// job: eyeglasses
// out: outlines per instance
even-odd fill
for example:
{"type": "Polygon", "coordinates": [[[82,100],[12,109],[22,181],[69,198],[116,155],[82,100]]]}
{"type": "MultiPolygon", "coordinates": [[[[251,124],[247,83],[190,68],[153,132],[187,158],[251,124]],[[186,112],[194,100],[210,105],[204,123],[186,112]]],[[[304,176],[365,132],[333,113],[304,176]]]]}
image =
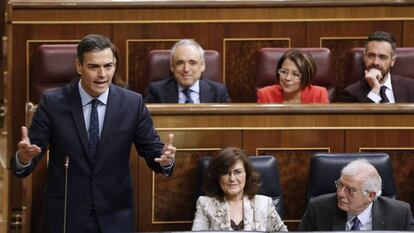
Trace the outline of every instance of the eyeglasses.
{"type": "Polygon", "coordinates": [[[278,69],[278,73],[281,77],[285,78],[288,77],[288,76],[290,72],[292,73],[293,80],[300,80],[302,76],[302,74],[298,72],[294,71],[288,71],[290,70],[286,69],[280,68],[282,69],[278,69]]]}
{"type": "Polygon", "coordinates": [[[245,175],[245,170],[241,169],[235,169],[237,170],[230,171],[222,175],[223,176],[227,178],[230,178],[233,174],[235,178],[239,178],[245,175]]]}
{"type": "Polygon", "coordinates": [[[355,193],[359,191],[357,189],[352,187],[346,186],[343,184],[342,184],[340,180],[336,180],[335,183],[335,188],[336,186],[337,190],[339,190],[343,188],[344,188],[346,194],[347,193],[349,195],[353,195],[355,193]]]}

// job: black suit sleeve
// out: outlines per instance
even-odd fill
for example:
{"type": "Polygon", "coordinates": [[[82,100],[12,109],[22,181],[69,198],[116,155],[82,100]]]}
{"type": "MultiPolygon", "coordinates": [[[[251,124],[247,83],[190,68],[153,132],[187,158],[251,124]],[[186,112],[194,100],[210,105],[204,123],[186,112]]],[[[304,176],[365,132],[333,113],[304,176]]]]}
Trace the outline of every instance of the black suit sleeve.
{"type": "Polygon", "coordinates": [[[409,205],[406,206],[408,206],[407,210],[406,219],[406,229],[404,230],[410,231],[414,231],[414,220],[412,212],[409,205]]]}
{"type": "Polygon", "coordinates": [[[47,95],[43,94],[42,99],[34,115],[33,116],[31,125],[29,129],[29,136],[31,144],[35,144],[41,148],[41,153],[33,158],[31,162],[30,166],[26,167],[23,169],[18,169],[17,166],[16,156],[12,156],[10,163],[12,170],[14,175],[21,177],[25,177],[31,174],[34,170],[39,161],[43,158],[47,150],[47,146],[49,142],[50,130],[50,122],[47,111],[47,107],[48,101],[47,95]]]}
{"type": "MultiPolygon", "coordinates": [[[[137,102],[138,106],[138,118],[136,123],[137,125],[135,129],[134,143],[139,154],[144,157],[148,166],[157,173],[166,172],[164,168],[162,168],[160,164],[154,161],[155,158],[160,156],[162,153],[164,145],[161,141],[159,136],[154,128],[152,120],[150,114],[141,97],[139,97],[137,102]]],[[[167,170],[167,176],[169,173],[167,170]]]]}
{"type": "Polygon", "coordinates": [[[338,99],[342,102],[351,103],[355,103],[359,102],[358,99],[347,90],[345,89],[341,94],[340,98],[338,99]]]}
{"type": "Polygon", "coordinates": [[[226,87],[226,86],[223,85],[223,87],[221,91],[220,92],[220,103],[230,103],[231,101],[230,97],[229,96],[228,91],[226,87]]]}
{"type": "Polygon", "coordinates": [[[314,210],[312,202],[312,200],[311,199],[306,210],[301,220],[301,222],[298,228],[298,231],[313,231],[317,230],[315,227],[313,218],[314,220],[314,210]]]}

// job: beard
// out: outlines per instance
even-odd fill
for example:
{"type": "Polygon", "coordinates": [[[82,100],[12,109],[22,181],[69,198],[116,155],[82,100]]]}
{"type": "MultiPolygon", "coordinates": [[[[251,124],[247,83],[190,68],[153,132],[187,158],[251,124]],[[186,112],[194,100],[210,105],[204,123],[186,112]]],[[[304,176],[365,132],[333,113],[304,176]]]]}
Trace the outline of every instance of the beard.
{"type": "Polygon", "coordinates": [[[379,65],[371,64],[373,65],[371,65],[367,67],[367,71],[371,70],[372,69],[376,69],[380,71],[381,72],[381,76],[383,76],[377,81],[382,81],[382,80],[390,71],[390,65],[388,69],[383,69],[383,67],[379,65]]]}

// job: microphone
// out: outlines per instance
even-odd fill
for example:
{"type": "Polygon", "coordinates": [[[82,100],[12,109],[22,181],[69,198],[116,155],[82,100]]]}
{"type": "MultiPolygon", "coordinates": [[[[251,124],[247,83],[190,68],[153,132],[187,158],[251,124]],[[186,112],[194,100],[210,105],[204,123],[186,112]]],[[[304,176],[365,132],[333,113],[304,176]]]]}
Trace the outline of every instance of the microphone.
{"type": "Polygon", "coordinates": [[[65,156],[65,165],[64,163],[65,169],[65,179],[64,186],[65,184],[64,191],[64,208],[63,225],[63,233],[66,233],[66,229],[67,209],[67,186],[68,174],[69,160],[69,156],[65,156]]]}

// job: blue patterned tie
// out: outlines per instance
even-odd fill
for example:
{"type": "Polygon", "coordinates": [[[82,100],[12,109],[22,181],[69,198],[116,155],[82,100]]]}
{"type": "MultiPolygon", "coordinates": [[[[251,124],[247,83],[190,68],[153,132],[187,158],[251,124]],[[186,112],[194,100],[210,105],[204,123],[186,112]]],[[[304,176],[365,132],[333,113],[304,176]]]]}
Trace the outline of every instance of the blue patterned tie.
{"type": "Polygon", "coordinates": [[[89,149],[92,162],[93,161],[94,161],[96,156],[99,140],[99,119],[97,109],[98,103],[99,105],[99,100],[95,99],[94,98],[91,102],[92,107],[91,108],[90,120],[89,131],[89,149]]]}
{"type": "Polygon", "coordinates": [[[353,222],[353,226],[351,227],[351,231],[358,231],[360,230],[361,224],[360,219],[359,221],[358,217],[355,217],[352,222],[353,222]]]}
{"type": "Polygon", "coordinates": [[[382,103],[389,103],[389,100],[386,95],[386,91],[387,87],[385,86],[381,86],[380,91],[380,97],[383,99],[379,102],[382,103]]]}
{"type": "Polygon", "coordinates": [[[194,103],[192,99],[191,98],[191,94],[190,96],[191,90],[187,88],[185,89],[182,90],[182,91],[184,94],[186,98],[185,104],[186,103],[194,103]]]}

